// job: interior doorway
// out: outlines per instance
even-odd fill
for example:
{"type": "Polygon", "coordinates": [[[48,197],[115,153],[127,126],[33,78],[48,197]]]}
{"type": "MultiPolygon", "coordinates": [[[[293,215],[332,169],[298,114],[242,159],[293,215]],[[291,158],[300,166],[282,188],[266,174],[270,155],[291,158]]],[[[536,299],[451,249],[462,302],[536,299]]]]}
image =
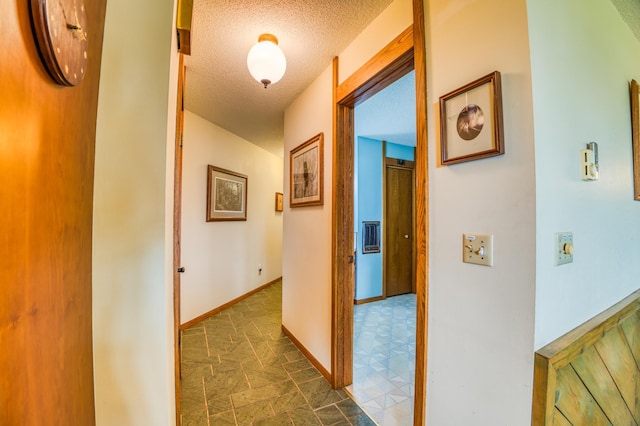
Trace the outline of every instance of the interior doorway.
{"type": "Polygon", "coordinates": [[[334,88],[335,122],[333,156],[334,162],[333,201],[332,312],[332,378],[334,387],[343,388],[352,382],[353,348],[354,250],[353,237],[354,233],[353,212],[354,106],[367,99],[412,70],[416,72],[416,169],[415,186],[416,260],[414,266],[416,281],[416,324],[415,389],[413,423],[421,426],[425,420],[427,311],[427,242],[428,238],[427,217],[427,179],[426,76],[424,18],[423,1],[413,0],[414,23],[349,78],[339,84],[338,71],[338,57],[334,61],[334,88]]]}
{"type": "Polygon", "coordinates": [[[353,383],[345,388],[352,397],[378,425],[409,425],[413,419],[415,364],[416,300],[413,269],[414,241],[414,172],[416,123],[415,118],[415,73],[409,72],[367,100],[356,105],[354,112],[354,225],[356,233],[355,301],[353,323],[353,383]]]}

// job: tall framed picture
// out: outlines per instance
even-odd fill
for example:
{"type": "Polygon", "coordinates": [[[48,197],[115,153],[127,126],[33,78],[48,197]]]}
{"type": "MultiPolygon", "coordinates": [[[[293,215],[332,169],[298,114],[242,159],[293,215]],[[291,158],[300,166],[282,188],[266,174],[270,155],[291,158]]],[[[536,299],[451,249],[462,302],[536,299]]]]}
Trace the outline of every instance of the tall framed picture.
{"type": "Polygon", "coordinates": [[[440,124],[441,164],[447,165],[500,155],[504,154],[502,101],[500,72],[496,71],[440,97],[440,124]]]}
{"type": "Polygon", "coordinates": [[[317,205],[323,205],[323,133],[320,133],[292,150],[290,153],[290,207],[297,207],[317,205]]]}
{"type": "Polygon", "coordinates": [[[633,171],[634,185],[634,199],[640,202],[640,88],[638,84],[635,80],[632,80],[630,86],[631,108],[632,130],[633,171]]]}
{"type": "Polygon", "coordinates": [[[207,204],[206,221],[247,221],[247,191],[248,177],[244,175],[217,167],[210,165],[208,167],[207,190],[207,204]]]}

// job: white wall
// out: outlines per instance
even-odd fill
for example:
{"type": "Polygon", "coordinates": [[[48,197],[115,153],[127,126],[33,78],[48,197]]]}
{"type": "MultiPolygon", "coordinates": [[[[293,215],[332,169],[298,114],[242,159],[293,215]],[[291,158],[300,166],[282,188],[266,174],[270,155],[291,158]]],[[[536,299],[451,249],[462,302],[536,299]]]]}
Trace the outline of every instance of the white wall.
{"type": "Polygon", "coordinates": [[[283,159],[272,154],[186,110],[185,115],[183,155],[182,232],[181,257],[186,270],[181,279],[181,324],[210,311],[258,287],[282,276],[282,212],[275,212],[275,192],[283,192],[283,159]],[[227,222],[206,222],[207,165],[213,165],[248,176],[247,221],[227,222]],[[262,273],[258,274],[258,265],[262,265],[262,273]]]}
{"type": "Polygon", "coordinates": [[[360,33],[356,38],[339,56],[339,82],[341,83],[347,79],[371,58],[413,23],[413,17],[412,0],[394,0],[371,24],[360,33]]]}
{"type": "Polygon", "coordinates": [[[551,0],[528,1],[536,133],[537,265],[536,325],[535,348],[539,348],[622,299],[640,286],[640,246],[637,242],[640,238],[640,203],[633,200],[632,149],[628,82],[632,79],[640,80],[640,45],[609,0],[590,0],[587,8],[582,0],[555,1],[551,0]],[[599,145],[600,179],[595,182],[582,182],[579,173],[579,152],[591,140],[599,145]],[[574,232],[575,253],[573,264],[554,267],[554,233],[566,231],[574,232]]]}
{"type": "Polygon", "coordinates": [[[455,425],[530,425],[532,387],[535,278],[535,190],[532,104],[526,6],[525,0],[485,0],[467,1],[429,0],[426,23],[428,67],[429,189],[429,323],[428,350],[427,423],[440,426],[455,425]],[[505,155],[497,157],[443,167],[439,167],[436,129],[439,97],[495,70],[502,72],[505,155]],[[461,263],[462,236],[464,232],[494,234],[494,268],[461,263]]]}
{"type": "Polygon", "coordinates": [[[331,227],[332,171],[331,167],[332,149],[332,119],[331,112],[332,90],[332,75],[331,68],[327,68],[285,112],[284,212],[283,267],[283,306],[282,318],[283,324],[313,355],[329,371],[331,366],[331,227]],[[290,181],[289,152],[296,147],[320,132],[324,132],[324,206],[289,208],[290,181]]]}
{"type": "MultiPolygon", "coordinates": [[[[285,187],[285,210],[283,252],[283,324],[314,356],[329,371],[331,367],[331,278],[332,158],[332,66],[330,66],[315,80],[285,112],[285,165],[284,169],[285,187]],[[288,207],[289,177],[288,152],[297,146],[320,132],[324,132],[324,205],[292,209],[288,207]]],[[[340,78],[344,80],[412,23],[411,4],[410,0],[395,0],[340,56],[340,78]]]]}
{"type": "Polygon", "coordinates": [[[173,154],[177,84],[177,54],[174,25],[174,1],[160,3],[151,0],[134,2],[111,2],[107,4],[97,124],[94,201],[93,256],[93,326],[96,423],[100,425],[175,425],[172,274],[173,154]]]}

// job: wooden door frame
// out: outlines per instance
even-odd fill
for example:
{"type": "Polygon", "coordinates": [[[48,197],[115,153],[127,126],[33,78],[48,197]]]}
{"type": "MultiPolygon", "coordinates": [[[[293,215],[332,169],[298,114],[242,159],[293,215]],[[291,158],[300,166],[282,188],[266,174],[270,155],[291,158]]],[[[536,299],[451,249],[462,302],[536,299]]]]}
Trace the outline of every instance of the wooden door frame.
{"type": "Polygon", "coordinates": [[[174,170],[174,196],[173,227],[173,304],[174,326],[175,397],[176,413],[176,424],[180,425],[180,389],[181,367],[180,338],[180,274],[179,269],[181,266],[181,223],[182,201],[182,147],[184,123],[184,90],[186,70],[184,64],[184,54],[179,53],[179,62],[177,96],[176,117],[175,151],[174,170]]]}
{"type": "Polygon", "coordinates": [[[354,149],[354,106],[367,99],[410,71],[415,70],[416,98],[416,180],[415,184],[416,250],[415,272],[416,276],[416,363],[414,407],[414,425],[424,425],[426,414],[427,311],[428,218],[427,173],[427,118],[425,29],[423,0],[413,0],[413,24],[340,85],[338,76],[338,57],[333,60],[333,179],[332,204],[333,208],[332,225],[332,348],[331,352],[332,384],[335,388],[342,388],[352,383],[353,351],[353,310],[355,283],[353,263],[353,171],[354,149]]]}

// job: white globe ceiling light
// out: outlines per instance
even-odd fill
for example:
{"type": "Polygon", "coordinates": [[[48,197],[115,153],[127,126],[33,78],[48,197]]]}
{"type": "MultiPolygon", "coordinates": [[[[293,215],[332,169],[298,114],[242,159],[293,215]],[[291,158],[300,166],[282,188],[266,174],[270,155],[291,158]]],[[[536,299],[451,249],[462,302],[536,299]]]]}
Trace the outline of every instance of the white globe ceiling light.
{"type": "Polygon", "coordinates": [[[286,68],[286,59],[283,52],[278,45],[278,41],[276,37],[270,34],[261,34],[258,40],[258,43],[253,46],[248,53],[247,64],[249,70],[254,79],[263,84],[266,89],[269,84],[273,84],[279,81],[284,75],[286,68]]]}

